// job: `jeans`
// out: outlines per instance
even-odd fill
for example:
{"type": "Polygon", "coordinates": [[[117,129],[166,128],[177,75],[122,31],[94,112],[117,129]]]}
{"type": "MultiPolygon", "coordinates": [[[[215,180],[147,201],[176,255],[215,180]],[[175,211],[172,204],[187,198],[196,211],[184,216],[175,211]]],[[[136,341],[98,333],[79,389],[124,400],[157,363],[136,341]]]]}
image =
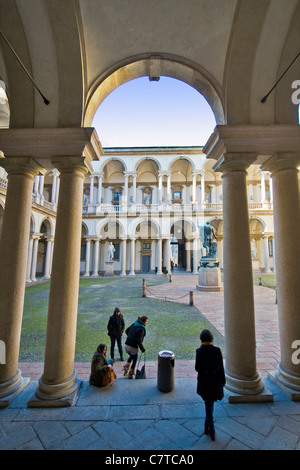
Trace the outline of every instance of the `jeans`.
{"type": "Polygon", "coordinates": [[[123,358],[122,340],[122,336],[118,337],[111,336],[110,338],[111,340],[111,358],[114,359],[114,355],[115,343],[117,340],[117,344],[119,352],[121,358],[123,358]]]}
{"type": "Polygon", "coordinates": [[[210,400],[205,400],[205,407],[206,413],[205,426],[210,429],[209,430],[210,434],[214,433],[213,414],[214,405],[214,401],[210,400]]]}
{"type": "Polygon", "coordinates": [[[129,354],[129,358],[127,359],[127,363],[131,364],[131,369],[133,369],[134,371],[137,362],[138,356],[138,352],[137,348],[135,353],[134,348],[131,348],[126,345],[125,346],[125,351],[129,354]]]}

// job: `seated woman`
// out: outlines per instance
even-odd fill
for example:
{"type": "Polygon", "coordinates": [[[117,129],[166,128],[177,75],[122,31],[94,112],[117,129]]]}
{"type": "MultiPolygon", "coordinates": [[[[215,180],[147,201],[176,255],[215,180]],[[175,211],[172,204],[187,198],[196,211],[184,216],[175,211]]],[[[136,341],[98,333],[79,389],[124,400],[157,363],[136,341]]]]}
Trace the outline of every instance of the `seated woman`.
{"type": "Polygon", "coordinates": [[[94,353],[91,364],[91,372],[89,381],[91,385],[99,387],[103,386],[102,381],[106,371],[110,368],[112,368],[111,361],[106,359],[107,346],[104,344],[100,344],[97,349],[94,353]]]}

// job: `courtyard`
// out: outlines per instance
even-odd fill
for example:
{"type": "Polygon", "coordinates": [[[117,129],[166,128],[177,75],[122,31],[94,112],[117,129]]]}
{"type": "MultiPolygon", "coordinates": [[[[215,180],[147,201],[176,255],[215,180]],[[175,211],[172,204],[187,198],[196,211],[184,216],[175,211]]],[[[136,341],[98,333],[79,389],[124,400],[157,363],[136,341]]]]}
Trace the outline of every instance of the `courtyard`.
{"type": "MultiPolygon", "coordinates": [[[[119,306],[125,319],[126,328],[140,315],[147,315],[149,319],[145,341],[147,368],[147,377],[156,377],[158,352],[164,349],[171,350],[175,353],[176,362],[175,373],[178,377],[195,377],[194,362],[196,348],[199,347],[199,335],[202,329],[209,328],[214,333],[215,343],[221,348],[226,361],[224,322],[224,292],[201,292],[196,289],[197,275],[175,273],[170,277],[152,275],[147,276],[139,275],[125,278],[117,276],[108,278],[100,277],[80,279],[75,359],[75,366],[80,379],[88,380],[92,355],[99,343],[106,343],[109,347],[110,341],[107,332],[107,322],[115,307],[119,306]],[[190,306],[190,291],[193,295],[194,305],[190,306]],[[146,287],[146,297],[143,297],[143,281],[146,287]]],[[[46,333],[49,282],[40,282],[26,288],[19,363],[23,374],[37,381],[42,374],[46,333]]],[[[280,358],[276,296],[276,276],[272,274],[255,274],[253,279],[256,308],[256,325],[257,369],[263,377],[276,368],[280,358]]],[[[118,352],[115,348],[116,370],[120,374],[123,363],[119,361],[118,352]]],[[[123,344],[126,337],[124,333],[123,344]]]]}

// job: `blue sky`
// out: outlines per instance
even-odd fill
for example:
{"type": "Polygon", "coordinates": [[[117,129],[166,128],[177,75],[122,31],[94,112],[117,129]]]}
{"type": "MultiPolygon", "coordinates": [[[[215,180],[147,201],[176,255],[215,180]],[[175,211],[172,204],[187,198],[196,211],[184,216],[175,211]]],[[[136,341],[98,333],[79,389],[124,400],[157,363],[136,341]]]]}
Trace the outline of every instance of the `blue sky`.
{"type": "Polygon", "coordinates": [[[202,95],[190,86],[178,80],[165,77],[161,77],[158,82],[150,82],[147,76],[123,84],[111,93],[98,108],[93,121],[92,126],[96,128],[98,135],[103,147],[184,146],[201,146],[205,144],[216,124],[212,110],[202,95]]]}

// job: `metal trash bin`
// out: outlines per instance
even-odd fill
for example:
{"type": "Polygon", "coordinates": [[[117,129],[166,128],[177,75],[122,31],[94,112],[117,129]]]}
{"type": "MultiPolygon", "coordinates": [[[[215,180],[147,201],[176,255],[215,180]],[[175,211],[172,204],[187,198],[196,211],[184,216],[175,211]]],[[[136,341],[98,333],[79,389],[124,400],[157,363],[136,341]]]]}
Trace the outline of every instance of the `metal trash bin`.
{"type": "Polygon", "coordinates": [[[162,392],[169,392],[173,390],[174,386],[174,375],[175,355],[172,351],[164,350],[159,352],[158,357],[157,388],[162,392]]]}

